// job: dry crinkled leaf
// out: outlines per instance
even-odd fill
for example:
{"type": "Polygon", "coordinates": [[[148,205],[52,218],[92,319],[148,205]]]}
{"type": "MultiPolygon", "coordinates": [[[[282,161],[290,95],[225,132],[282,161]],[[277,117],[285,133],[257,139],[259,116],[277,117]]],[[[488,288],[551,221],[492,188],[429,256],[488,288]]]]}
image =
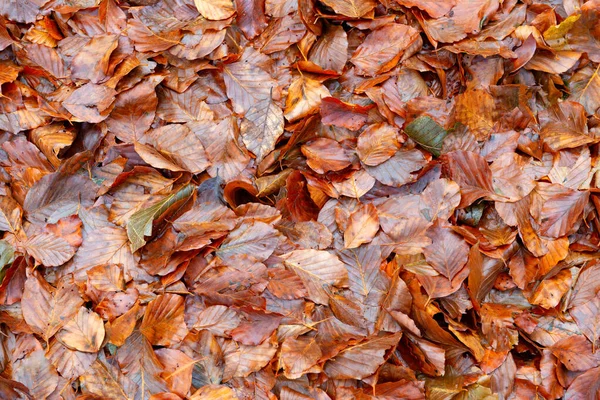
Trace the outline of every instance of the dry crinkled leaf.
{"type": "Polygon", "coordinates": [[[216,305],[207,308],[201,312],[199,314],[196,318],[192,327],[194,329],[201,330],[205,329],[216,335],[222,336],[226,336],[228,332],[236,328],[240,324],[240,319],[236,312],[222,305],[216,305]]]}
{"type": "Polygon", "coordinates": [[[89,42],[84,46],[80,50],[71,61],[71,77],[78,79],[87,79],[94,83],[99,83],[105,81],[109,75],[109,64],[111,53],[117,48],[118,42],[118,36],[114,34],[94,35],[89,42]]]}
{"type": "Polygon", "coordinates": [[[302,336],[296,339],[289,337],[282,343],[280,359],[285,375],[288,379],[297,379],[306,373],[311,372],[317,372],[321,369],[316,365],[322,354],[321,350],[314,338],[302,336]]]}
{"type": "Polygon", "coordinates": [[[228,381],[233,378],[239,377],[241,378],[246,377],[252,373],[260,370],[270,361],[277,351],[277,346],[273,344],[270,340],[266,340],[258,346],[249,346],[230,341],[226,342],[223,348],[223,353],[225,365],[223,373],[223,381],[228,381]]]}
{"type": "Polygon", "coordinates": [[[10,196],[0,196],[0,230],[7,232],[15,233],[21,228],[22,216],[23,212],[20,205],[10,196]]]}
{"type": "Polygon", "coordinates": [[[23,296],[21,302],[23,317],[31,329],[47,341],[59,330],[76,315],[83,302],[75,286],[67,279],[62,279],[58,284],[57,289],[51,286],[38,274],[34,274],[27,279],[24,286],[23,296]]]}
{"type": "Polygon", "coordinates": [[[598,393],[600,278],[599,210],[600,0],[529,1],[471,0],[131,0],[0,0],[0,114],[0,351],[0,399],[329,399],[393,399],[592,398],[598,393]]]}
{"type": "Polygon", "coordinates": [[[339,143],[332,139],[323,138],[319,138],[310,142],[302,147],[302,153],[306,156],[308,165],[316,172],[322,174],[331,171],[339,171],[349,166],[352,161],[344,149],[339,143]]]}
{"type": "Polygon", "coordinates": [[[88,83],[73,91],[71,95],[61,104],[77,119],[85,122],[98,123],[105,120],[109,115],[114,101],[116,92],[111,88],[101,85],[97,85],[92,83],[88,83]]]}
{"type": "Polygon", "coordinates": [[[39,263],[46,266],[58,266],[64,264],[74,256],[76,250],[63,238],[53,234],[45,233],[30,237],[23,245],[28,254],[29,254],[39,263]]]}
{"type": "Polygon", "coordinates": [[[235,63],[229,64],[223,66],[223,78],[227,91],[227,96],[231,99],[235,111],[242,114],[246,113],[251,107],[256,105],[261,100],[271,97],[272,92],[274,87],[276,87],[276,83],[270,75],[263,69],[248,62],[239,61],[235,63]]]}
{"type": "Polygon", "coordinates": [[[583,371],[600,366],[600,356],[598,352],[594,352],[592,344],[584,335],[573,335],[562,338],[549,348],[552,352],[564,365],[569,371],[583,371]]]}
{"type": "MultiPolygon", "coordinates": [[[[130,280],[136,264],[136,261],[130,249],[128,237],[126,231],[118,227],[110,226],[106,226],[91,232],[84,240],[82,245],[73,260],[73,266],[76,271],[82,271],[83,276],[88,268],[106,264],[120,264],[124,266],[126,281],[130,280]]],[[[85,280],[85,275],[80,279],[85,280]]],[[[80,275],[76,273],[76,278],[80,275]]]]}
{"type": "Polygon", "coordinates": [[[331,286],[342,287],[347,286],[348,274],[343,264],[336,256],[325,251],[315,250],[295,250],[282,256],[286,267],[298,275],[303,282],[308,292],[308,298],[319,304],[328,304],[329,300],[326,290],[331,286]]]}
{"type": "Polygon", "coordinates": [[[364,16],[375,8],[378,4],[373,0],[360,1],[358,0],[323,0],[324,4],[330,7],[338,14],[353,18],[360,18],[364,16]]]}
{"type": "Polygon", "coordinates": [[[570,101],[566,101],[557,104],[541,112],[539,118],[542,129],[540,134],[546,144],[554,151],[570,148],[574,148],[594,142],[594,138],[589,136],[586,121],[586,113],[584,108],[581,104],[570,101]]]}
{"type": "Polygon", "coordinates": [[[365,165],[376,166],[386,161],[396,153],[400,146],[398,139],[398,133],[396,129],[390,125],[383,123],[379,123],[368,127],[359,135],[357,143],[357,153],[360,159],[365,165]]]}
{"type": "Polygon", "coordinates": [[[214,177],[218,176],[222,179],[227,182],[234,179],[247,166],[250,157],[239,141],[238,136],[237,123],[230,118],[226,118],[217,125],[211,123],[198,129],[194,125],[191,128],[201,141],[205,149],[206,154],[211,164],[208,170],[209,174],[214,177]]]}
{"type": "Polygon", "coordinates": [[[583,400],[588,398],[591,396],[600,396],[600,387],[599,383],[600,373],[600,366],[595,368],[592,368],[578,376],[572,381],[564,395],[564,399],[569,400],[583,400]]]}
{"type": "Polygon", "coordinates": [[[139,140],[150,127],[155,116],[158,99],[155,90],[156,85],[162,81],[163,76],[158,76],[153,79],[145,80],[132,88],[119,94],[116,99],[115,106],[110,115],[105,121],[109,130],[113,132],[118,138],[130,143],[134,143],[139,140]]]}
{"type": "Polygon", "coordinates": [[[348,225],[344,233],[344,240],[345,248],[350,249],[358,247],[363,244],[371,241],[379,230],[379,220],[376,208],[371,204],[364,204],[349,216],[348,225]]]}
{"type": "Polygon", "coordinates": [[[600,77],[598,68],[594,69],[590,67],[587,67],[576,72],[570,81],[571,94],[568,100],[580,103],[585,108],[587,115],[593,115],[600,106],[600,77]]]}
{"type": "Polygon", "coordinates": [[[156,299],[151,301],[146,308],[142,322],[140,326],[140,331],[153,345],[164,346],[169,346],[174,343],[178,343],[184,338],[188,331],[184,319],[184,298],[176,294],[168,293],[163,295],[159,295],[156,299]]]}
{"type": "Polygon", "coordinates": [[[589,198],[589,192],[570,189],[557,185],[539,187],[548,191],[550,196],[546,197],[540,212],[540,233],[545,236],[556,238],[564,236],[570,232],[574,225],[578,221],[589,198]]]}
{"type": "Polygon", "coordinates": [[[329,90],[318,81],[304,76],[299,76],[290,86],[288,90],[288,96],[286,100],[286,106],[284,112],[285,118],[290,122],[296,121],[311,114],[316,113],[320,106],[322,98],[331,96],[329,90]]]}
{"type": "Polygon", "coordinates": [[[283,111],[269,97],[260,101],[248,110],[240,127],[242,139],[248,150],[255,154],[258,163],[269,153],[274,149],[277,141],[284,131],[284,124],[283,111]]]}
{"type": "Polygon", "coordinates": [[[24,358],[17,361],[14,366],[15,370],[14,377],[16,381],[24,384],[35,399],[44,399],[49,397],[54,391],[58,385],[59,380],[59,376],[54,367],[45,356],[43,350],[36,350],[24,358]]]}
{"type": "Polygon", "coordinates": [[[74,379],[86,373],[97,357],[97,355],[93,353],[87,353],[75,350],[71,350],[62,344],[57,340],[53,340],[48,347],[46,355],[50,361],[56,368],[60,375],[68,379],[74,379]]]}
{"type": "Polygon", "coordinates": [[[361,73],[370,76],[386,72],[393,68],[398,62],[404,51],[416,41],[418,37],[418,32],[413,28],[407,25],[399,24],[390,24],[372,32],[356,50],[350,60],[358,69],[361,73]]]}
{"type": "Polygon", "coordinates": [[[464,207],[470,205],[476,200],[482,197],[490,196],[493,192],[492,173],[486,161],[479,155],[472,152],[459,150],[450,153],[446,155],[448,162],[451,177],[461,188],[461,201],[459,207],[464,207]]]}
{"type": "Polygon", "coordinates": [[[487,91],[475,89],[469,90],[457,96],[455,107],[455,119],[469,127],[470,130],[478,140],[486,140],[489,136],[493,127],[493,123],[494,99],[487,91]]]}
{"type": "Polygon", "coordinates": [[[74,129],[65,128],[62,124],[52,124],[50,125],[32,130],[31,135],[31,139],[47,158],[51,162],[53,166],[58,167],[62,161],[58,157],[59,153],[64,149],[70,147],[76,137],[76,133],[74,129]]]}
{"type": "Polygon", "coordinates": [[[196,7],[201,15],[207,19],[212,20],[222,20],[228,18],[233,15],[235,11],[235,7],[232,0],[194,0],[196,7]]]}
{"type": "Polygon", "coordinates": [[[277,231],[265,223],[257,221],[251,224],[243,224],[231,232],[228,238],[221,246],[215,254],[225,261],[232,259],[239,255],[247,254],[259,261],[263,261],[271,255],[278,244],[279,240],[277,231]]]}
{"type": "Polygon", "coordinates": [[[210,165],[202,143],[198,138],[186,125],[180,124],[170,124],[151,131],[142,137],[143,143],[137,142],[135,144],[136,151],[144,161],[156,168],[160,168],[175,171],[188,171],[194,174],[202,172],[210,165]]]}
{"type": "Polygon", "coordinates": [[[432,18],[437,18],[441,17],[445,15],[456,5],[457,1],[455,0],[451,0],[442,2],[435,0],[397,0],[398,3],[407,7],[416,7],[427,12],[432,18]]]}
{"type": "Polygon", "coordinates": [[[97,352],[100,349],[104,339],[105,333],[103,321],[95,312],[89,311],[86,307],[81,307],[75,318],[66,323],[57,334],[56,337],[62,344],[74,350],[91,353],[97,352]]]}
{"type": "Polygon", "coordinates": [[[323,35],[313,46],[309,54],[309,60],[326,70],[341,72],[346,64],[348,56],[348,40],[347,35],[343,27],[336,25],[330,25],[325,31],[323,35]]]}
{"type": "Polygon", "coordinates": [[[332,125],[346,128],[355,131],[361,128],[366,122],[368,118],[367,111],[368,113],[369,108],[354,104],[344,102],[333,97],[327,97],[322,99],[320,110],[321,117],[321,122],[325,125],[332,125]]]}
{"type": "Polygon", "coordinates": [[[385,352],[391,347],[397,344],[402,334],[396,332],[395,334],[378,336],[368,338],[361,342],[349,346],[325,364],[324,371],[331,377],[335,379],[362,379],[374,373],[381,364],[385,361],[384,356],[385,352]]]}
{"type": "Polygon", "coordinates": [[[461,237],[448,228],[436,223],[428,232],[428,237],[431,239],[432,243],[424,249],[424,254],[429,264],[437,271],[444,276],[451,280],[462,270],[467,261],[469,251],[469,247],[461,237]]]}

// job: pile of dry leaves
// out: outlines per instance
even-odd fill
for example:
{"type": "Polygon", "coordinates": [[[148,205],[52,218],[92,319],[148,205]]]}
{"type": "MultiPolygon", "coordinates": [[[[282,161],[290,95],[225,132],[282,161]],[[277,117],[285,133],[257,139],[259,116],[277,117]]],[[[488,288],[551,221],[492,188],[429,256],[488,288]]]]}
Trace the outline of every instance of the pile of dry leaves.
{"type": "Polygon", "coordinates": [[[190,399],[593,399],[600,395],[600,160],[600,0],[0,0],[0,268],[0,399],[190,399]]]}

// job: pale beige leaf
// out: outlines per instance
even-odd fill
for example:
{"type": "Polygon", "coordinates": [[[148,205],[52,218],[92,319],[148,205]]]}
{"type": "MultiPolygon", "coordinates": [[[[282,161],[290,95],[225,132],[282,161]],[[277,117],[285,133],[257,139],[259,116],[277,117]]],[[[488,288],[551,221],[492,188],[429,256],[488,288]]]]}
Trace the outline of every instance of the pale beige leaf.
{"type": "Polygon", "coordinates": [[[123,265],[125,273],[125,280],[128,281],[140,270],[136,265],[136,261],[130,249],[129,242],[126,231],[118,227],[105,227],[100,229],[92,231],[91,234],[85,237],[82,245],[73,260],[73,267],[76,271],[76,279],[87,280],[86,269],[100,265],[111,264],[119,264],[123,265]]]}
{"type": "Polygon", "coordinates": [[[261,344],[257,346],[250,346],[237,343],[233,341],[228,341],[223,347],[223,352],[225,364],[223,374],[223,381],[225,382],[233,378],[241,378],[246,377],[252,373],[258,371],[268,364],[277,351],[277,346],[272,343],[268,338],[261,344]]]}
{"type": "Polygon", "coordinates": [[[370,33],[355,51],[350,61],[356,66],[361,74],[372,76],[389,71],[396,65],[404,51],[419,37],[419,33],[413,28],[407,25],[393,23],[384,26],[370,33]]]}
{"type": "Polygon", "coordinates": [[[379,220],[376,208],[371,204],[365,204],[352,213],[348,221],[348,225],[344,233],[344,246],[348,249],[359,247],[361,244],[368,243],[372,240],[379,229],[379,220]]]}
{"type": "Polygon", "coordinates": [[[226,336],[228,332],[236,328],[239,324],[241,320],[235,311],[223,305],[217,305],[208,307],[197,316],[192,327],[194,329],[201,330],[205,329],[218,336],[226,336]]]}
{"type": "Polygon", "coordinates": [[[89,353],[95,353],[101,348],[105,335],[105,331],[103,322],[99,315],[93,312],[82,306],[75,317],[67,322],[60,331],[57,332],[56,337],[60,342],[71,349],[89,353]]]}
{"type": "Polygon", "coordinates": [[[87,272],[89,284],[99,290],[108,292],[112,291],[114,292],[125,290],[122,267],[114,264],[108,264],[106,265],[99,265],[88,270],[87,272]]]}
{"type": "Polygon", "coordinates": [[[257,164],[269,153],[274,149],[277,141],[284,131],[284,123],[283,112],[280,107],[275,104],[270,97],[268,97],[260,101],[250,108],[243,119],[240,127],[242,139],[247,149],[253,153],[256,157],[257,164]]]}
{"type": "Polygon", "coordinates": [[[47,350],[47,356],[48,358],[62,376],[68,379],[74,379],[86,373],[98,356],[94,353],[87,353],[75,350],[72,350],[65,346],[57,340],[52,340],[47,350]]]}
{"type": "Polygon", "coordinates": [[[70,282],[65,279],[59,281],[57,289],[51,287],[39,274],[35,274],[26,279],[21,305],[24,319],[33,331],[38,334],[47,341],[77,313],[83,302],[75,286],[70,282]]]}
{"type": "Polygon", "coordinates": [[[322,357],[322,352],[320,348],[313,337],[302,336],[296,339],[289,337],[282,344],[280,356],[280,362],[283,367],[285,376],[289,379],[298,379],[303,375],[310,372],[318,373],[321,367],[316,367],[317,362],[322,357]]]}
{"type": "Polygon", "coordinates": [[[326,363],[324,369],[325,373],[332,379],[362,379],[374,373],[380,365],[384,363],[384,353],[391,347],[397,344],[402,334],[396,333],[391,335],[386,335],[371,337],[357,344],[350,346],[342,351],[326,363]]]}
{"type": "Polygon", "coordinates": [[[14,380],[25,385],[29,390],[34,399],[46,399],[53,393],[59,382],[59,376],[54,367],[44,355],[44,350],[37,350],[24,358],[17,361],[13,366],[13,376],[14,380]]]}
{"type": "Polygon", "coordinates": [[[168,346],[180,342],[188,332],[184,319],[184,297],[174,294],[168,293],[159,296],[148,304],[140,328],[140,332],[154,345],[168,346]]]}
{"type": "Polygon", "coordinates": [[[311,79],[303,75],[297,78],[290,86],[288,90],[288,96],[286,100],[286,106],[284,114],[285,118],[291,122],[302,118],[314,113],[318,112],[322,98],[331,96],[329,90],[323,85],[319,81],[311,79]]]}
{"type": "Polygon", "coordinates": [[[179,124],[170,124],[151,131],[142,137],[143,144],[136,141],[135,148],[139,155],[149,164],[157,168],[162,168],[174,171],[186,171],[196,174],[202,172],[210,165],[203,145],[199,138],[185,125],[179,124]]]}
{"type": "Polygon", "coordinates": [[[281,256],[287,268],[291,270],[297,274],[303,282],[309,293],[308,298],[317,303],[322,304],[328,304],[329,298],[325,289],[331,286],[344,287],[348,281],[348,275],[343,263],[334,255],[325,251],[315,250],[310,250],[296,250],[281,256]]]}
{"type": "Polygon", "coordinates": [[[364,16],[372,10],[377,6],[377,2],[373,0],[323,0],[323,3],[332,8],[338,14],[353,18],[360,18],[364,16]]]}
{"type": "Polygon", "coordinates": [[[46,266],[59,266],[65,263],[75,255],[75,249],[63,238],[50,233],[43,233],[29,238],[23,245],[28,254],[29,254],[39,263],[46,266]]]}
{"type": "Polygon", "coordinates": [[[211,20],[222,20],[228,18],[233,15],[235,11],[235,7],[232,0],[194,0],[196,7],[201,15],[205,18],[211,20]]]}

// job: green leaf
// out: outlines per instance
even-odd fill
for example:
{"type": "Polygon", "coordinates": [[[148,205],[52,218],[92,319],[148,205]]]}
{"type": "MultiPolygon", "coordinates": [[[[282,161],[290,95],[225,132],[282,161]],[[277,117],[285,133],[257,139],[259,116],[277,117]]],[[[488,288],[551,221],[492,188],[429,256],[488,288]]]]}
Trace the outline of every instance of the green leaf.
{"type": "Polygon", "coordinates": [[[422,116],[414,120],[406,126],[405,131],[408,135],[410,137],[422,147],[437,157],[441,155],[442,144],[444,139],[448,134],[446,130],[431,118],[426,116],[422,116]]]}
{"type": "Polygon", "coordinates": [[[0,240],[0,284],[4,279],[7,271],[8,270],[4,267],[10,264],[14,261],[14,249],[11,244],[4,240],[0,240]]]}
{"type": "Polygon", "coordinates": [[[152,235],[152,227],[153,221],[170,207],[177,202],[188,198],[191,196],[195,188],[193,185],[187,185],[177,192],[170,195],[162,200],[147,208],[138,211],[132,214],[127,224],[127,234],[131,244],[131,251],[134,252],[146,244],[144,237],[152,235]]]}

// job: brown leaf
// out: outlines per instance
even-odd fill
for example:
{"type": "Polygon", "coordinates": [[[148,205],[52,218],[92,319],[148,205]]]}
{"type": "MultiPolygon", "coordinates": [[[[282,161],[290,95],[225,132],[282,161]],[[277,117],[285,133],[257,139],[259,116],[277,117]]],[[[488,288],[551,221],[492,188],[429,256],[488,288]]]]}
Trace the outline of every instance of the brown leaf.
{"type": "Polygon", "coordinates": [[[15,370],[14,377],[16,381],[21,383],[28,388],[34,399],[45,399],[53,393],[59,382],[59,376],[54,367],[44,355],[44,350],[37,350],[15,363],[15,370]]]}
{"type": "Polygon", "coordinates": [[[155,90],[155,88],[163,78],[162,76],[157,76],[153,79],[145,80],[127,91],[121,92],[117,97],[114,108],[105,122],[110,130],[122,140],[131,143],[140,140],[144,134],[150,127],[155,116],[158,100],[155,90]]]}
{"type": "Polygon", "coordinates": [[[469,205],[479,198],[489,196],[493,193],[492,178],[492,173],[486,161],[480,156],[472,152],[462,151],[454,151],[445,156],[447,160],[451,177],[461,188],[461,201],[459,207],[464,207],[469,205]]]}
{"type": "Polygon", "coordinates": [[[302,152],[307,158],[307,164],[316,172],[322,174],[331,171],[338,171],[347,167],[351,164],[351,160],[342,146],[334,140],[325,138],[319,138],[302,146],[302,152]]]}
{"type": "Polygon", "coordinates": [[[355,131],[359,129],[364,125],[368,118],[367,113],[369,108],[358,105],[344,102],[333,97],[326,97],[322,99],[320,110],[322,118],[321,122],[325,125],[332,125],[346,128],[355,131]]]}
{"type": "Polygon", "coordinates": [[[326,70],[341,72],[346,64],[348,57],[348,40],[347,35],[342,26],[334,25],[330,25],[311,49],[309,56],[309,60],[326,70]]]}
{"type": "Polygon", "coordinates": [[[159,295],[156,299],[151,301],[146,308],[142,322],[140,326],[140,332],[154,345],[170,346],[171,344],[180,342],[184,338],[188,331],[185,324],[184,317],[184,300],[182,296],[169,293],[163,295],[159,295]]]}
{"type": "Polygon", "coordinates": [[[56,368],[59,373],[64,377],[68,379],[74,379],[86,373],[97,358],[97,355],[93,353],[87,353],[70,349],[57,340],[53,340],[48,347],[46,355],[50,361],[56,368]]]}
{"type": "Polygon", "coordinates": [[[188,171],[194,174],[204,171],[209,165],[208,159],[201,141],[197,137],[186,125],[176,124],[171,124],[151,131],[144,135],[141,142],[136,142],[135,147],[136,151],[144,161],[156,168],[161,168],[173,171],[188,171]]]}
{"type": "Polygon", "coordinates": [[[555,238],[563,236],[571,232],[575,223],[578,221],[589,198],[589,192],[572,190],[558,185],[539,186],[545,193],[544,197],[545,201],[541,209],[540,216],[540,234],[555,238]]]}
{"type": "Polygon", "coordinates": [[[329,90],[317,80],[310,79],[304,76],[302,76],[293,81],[289,88],[284,113],[285,118],[290,122],[296,121],[304,117],[306,117],[317,112],[320,106],[322,98],[331,97],[329,90]]]}
{"type": "Polygon", "coordinates": [[[201,15],[207,19],[212,20],[222,20],[230,17],[235,11],[235,7],[232,0],[194,0],[196,7],[201,15]]]}
{"type": "Polygon", "coordinates": [[[397,63],[405,50],[411,46],[418,38],[418,32],[413,28],[409,26],[401,24],[390,24],[374,31],[366,37],[365,41],[356,49],[350,61],[356,66],[361,74],[372,76],[377,74],[386,72],[393,68],[397,63]]]}
{"type": "Polygon", "coordinates": [[[584,108],[581,104],[570,101],[566,101],[560,103],[541,112],[539,118],[542,129],[540,134],[546,144],[554,151],[569,148],[574,148],[594,142],[594,138],[590,137],[588,133],[586,121],[586,113],[584,108]]]}
{"type": "Polygon", "coordinates": [[[91,353],[97,352],[101,348],[105,334],[104,325],[102,319],[95,313],[81,306],[77,315],[71,320],[67,322],[57,334],[56,337],[62,344],[74,350],[91,353]]]}
{"type": "Polygon", "coordinates": [[[444,276],[451,280],[462,270],[467,261],[469,251],[469,247],[462,238],[446,227],[436,224],[428,232],[428,237],[431,239],[432,243],[424,249],[424,254],[429,264],[437,271],[444,276]]]}
{"type": "Polygon", "coordinates": [[[313,250],[296,250],[282,256],[286,267],[298,275],[309,293],[308,298],[320,304],[328,304],[328,298],[326,290],[332,286],[342,287],[347,284],[348,276],[347,272],[344,266],[336,256],[325,251],[313,250]]]}
{"type": "Polygon", "coordinates": [[[91,40],[83,47],[73,59],[71,63],[71,74],[72,78],[83,79],[88,79],[93,83],[99,83],[104,81],[109,77],[110,57],[112,52],[117,48],[118,42],[118,36],[114,34],[94,35],[91,40]]]}
{"type": "Polygon", "coordinates": [[[404,6],[409,7],[416,7],[422,10],[427,12],[432,18],[437,18],[441,17],[445,15],[455,6],[457,2],[456,0],[452,0],[445,2],[441,2],[434,0],[421,0],[417,1],[413,0],[397,0],[398,3],[404,6]]]}
{"type": "Polygon", "coordinates": [[[349,346],[325,364],[324,369],[325,373],[335,379],[362,379],[374,373],[379,366],[385,361],[384,356],[385,352],[391,347],[397,344],[402,334],[400,333],[389,335],[384,335],[376,337],[371,337],[359,343],[349,346]]]}
{"type": "Polygon", "coordinates": [[[598,352],[594,352],[592,344],[584,335],[572,335],[558,340],[550,349],[554,355],[561,361],[568,370],[573,371],[583,371],[597,367],[600,363],[600,356],[598,352]]]}
{"type": "Polygon", "coordinates": [[[386,161],[396,153],[400,146],[398,138],[398,133],[396,129],[390,125],[383,123],[378,123],[368,127],[359,135],[357,145],[357,153],[360,159],[365,165],[372,166],[376,166],[386,161]]]}
{"type": "Polygon", "coordinates": [[[365,204],[350,215],[348,222],[348,225],[344,233],[344,244],[345,248],[350,249],[358,247],[364,243],[368,243],[372,240],[379,229],[379,220],[376,208],[371,204],[365,204]]]}
{"type": "Polygon", "coordinates": [[[68,322],[77,314],[83,302],[79,295],[75,286],[66,279],[60,281],[56,289],[49,285],[39,273],[29,277],[25,283],[23,295],[21,302],[24,319],[33,331],[41,336],[47,341],[68,322]]]}
{"type": "Polygon", "coordinates": [[[281,352],[281,363],[283,367],[285,376],[289,379],[297,379],[306,373],[313,372],[317,372],[321,369],[316,365],[322,354],[320,347],[316,343],[314,338],[302,336],[296,339],[289,337],[282,343],[281,352]]]}
{"type": "Polygon", "coordinates": [[[29,254],[39,263],[46,266],[58,266],[63,264],[72,258],[75,254],[75,250],[64,238],[51,234],[39,234],[28,239],[23,245],[28,254],[29,254]]]}
{"type": "Polygon", "coordinates": [[[348,17],[355,18],[360,18],[364,16],[372,10],[377,5],[375,1],[371,0],[360,2],[356,0],[324,0],[323,3],[328,6],[332,8],[337,14],[341,14],[348,17]]]}
{"type": "Polygon", "coordinates": [[[240,127],[242,139],[248,150],[255,154],[258,163],[269,153],[274,149],[277,141],[284,131],[284,123],[283,112],[269,97],[260,101],[248,110],[240,127]]]}
{"type": "Polygon", "coordinates": [[[487,91],[475,89],[469,90],[457,96],[455,107],[455,117],[457,121],[466,125],[478,140],[486,140],[491,133],[493,126],[494,99],[487,91]]]}

